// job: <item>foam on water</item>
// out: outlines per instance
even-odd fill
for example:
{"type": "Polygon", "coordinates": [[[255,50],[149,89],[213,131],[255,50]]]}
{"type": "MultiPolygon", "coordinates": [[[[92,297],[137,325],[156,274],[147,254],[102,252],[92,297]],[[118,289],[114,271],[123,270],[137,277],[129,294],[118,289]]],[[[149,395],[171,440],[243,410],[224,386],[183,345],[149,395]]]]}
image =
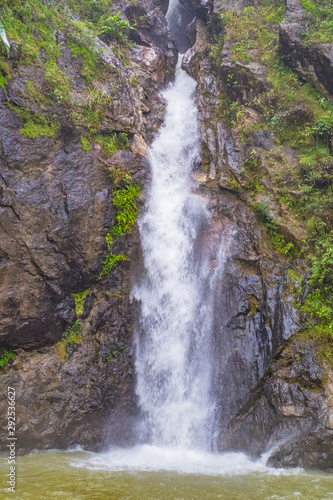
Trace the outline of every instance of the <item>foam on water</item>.
{"type": "Polygon", "coordinates": [[[230,453],[218,454],[186,449],[165,447],[160,447],[149,445],[142,445],[131,448],[114,448],[105,453],[95,454],[91,454],[82,458],[76,458],[71,460],[71,465],[78,467],[86,467],[92,470],[127,471],[127,472],[150,471],[165,471],[176,472],[180,474],[196,474],[218,476],[246,475],[253,473],[263,473],[273,475],[295,475],[302,472],[301,468],[292,470],[268,468],[265,464],[265,460],[261,460],[253,461],[245,455],[241,453],[230,453]]]}

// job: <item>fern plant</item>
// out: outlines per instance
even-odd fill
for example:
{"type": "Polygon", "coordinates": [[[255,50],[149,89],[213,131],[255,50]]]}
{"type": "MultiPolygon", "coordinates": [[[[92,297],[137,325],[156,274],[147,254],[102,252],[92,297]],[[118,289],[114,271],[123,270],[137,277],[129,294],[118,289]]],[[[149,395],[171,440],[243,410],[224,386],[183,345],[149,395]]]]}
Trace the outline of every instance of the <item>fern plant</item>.
{"type": "Polygon", "coordinates": [[[128,34],[130,30],[136,29],[130,24],[128,20],[124,19],[119,19],[120,11],[113,16],[103,17],[101,18],[100,27],[102,33],[107,35],[111,39],[115,39],[122,43],[128,39],[128,34]]]}

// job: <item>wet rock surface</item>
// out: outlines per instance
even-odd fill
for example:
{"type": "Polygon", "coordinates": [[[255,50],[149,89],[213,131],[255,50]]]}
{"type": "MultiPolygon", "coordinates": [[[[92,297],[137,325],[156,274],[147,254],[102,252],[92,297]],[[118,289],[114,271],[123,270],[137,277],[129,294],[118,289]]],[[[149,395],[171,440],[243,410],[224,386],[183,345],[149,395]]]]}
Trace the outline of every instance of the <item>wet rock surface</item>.
{"type": "Polygon", "coordinates": [[[105,247],[104,237],[111,222],[110,186],[104,166],[93,156],[83,152],[80,142],[73,140],[70,144],[46,138],[28,139],[19,135],[17,118],[2,103],[0,110],[1,159],[1,238],[0,242],[2,258],[1,277],[3,284],[9,284],[1,287],[1,334],[0,341],[3,346],[32,348],[56,342],[65,328],[74,318],[74,303],[70,294],[89,287],[93,282],[100,267],[105,247]]]}
{"type": "Polygon", "coordinates": [[[295,467],[333,469],[333,442],[332,369],[326,364],[319,362],[315,346],[300,337],[289,342],[288,346],[280,351],[246,404],[227,424],[227,431],[224,438],[223,448],[241,450],[257,456],[272,449],[268,461],[269,465],[277,467],[295,467]]]}
{"type": "MultiPolygon", "coordinates": [[[[214,362],[214,396],[218,403],[218,419],[220,423],[220,442],[223,434],[223,423],[244,404],[250,391],[257,385],[275,354],[279,345],[298,330],[298,313],[291,304],[286,290],[287,278],[287,265],[285,259],[273,250],[269,241],[247,201],[247,193],[240,193],[233,179],[243,182],[247,176],[242,167],[244,159],[254,145],[242,143],[235,129],[230,129],[223,119],[216,119],[215,110],[220,104],[218,95],[224,86],[231,92],[237,92],[227,87],[227,58],[222,59],[219,73],[212,67],[215,63],[204,49],[208,35],[203,26],[199,28],[199,36],[195,45],[185,54],[183,65],[198,82],[198,99],[201,133],[204,149],[203,160],[206,164],[198,178],[203,194],[209,198],[212,209],[212,221],[210,231],[211,251],[214,256],[222,253],[221,274],[216,283],[214,321],[214,351],[216,355],[214,362]]],[[[256,121],[256,111],[248,108],[249,120],[256,121]]],[[[257,152],[266,147],[265,141],[261,140],[257,152]]],[[[252,69],[248,69],[249,74],[254,78],[252,69]]]]}
{"type": "MultiPolygon", "coordinates": [[[[261,168],[261,179],[267,195],[256,197],[263,203],[269,202],[278,223],[278,232],[295,245],[305,230],[286,213],[274,207],[274,192],[269,180],[269,174],[272,164],[268,156],[275,147],[270,132],[263,130],[243,140],[239,126],[231,127],[223,113],[223,99],[229,98],[234,104],[242,103],[243,122],[252,126],[257,125],[261,119],[255,108],[244,103],[253,102],[270,89],[265,68],[259,59],[245,64],[233,59],[231,49],[232,39],[226,34],[219,63],[205,50],[206,40],[210,36],[208,27],[203,24],[197,31],[196,44],[185,53],[183,66],[198,83],[197,94],[203,151],[202,163],[196,176],[203,194],[209,198],[212,209],[212,220],[209,239],[213,255],[220,255],[220,261],[211,265],[222,265],[221,275],[215,278],[214,343],[214,397],[218,405],[216,417],[217,450],[234,450],[243,451],[257,457],[275,446],[268,463],[274,466],[300,466],[312,468],[332,468],[331,402],[332,398],[331,369],[319,360],[315,344],[296,338],[303,322],[291,293],[288,272],[290,261],[274,250],[266,232],[251,209],[251,195],[248,190],[248,175],[244,165],[250,156],[261,168]],[[288,351],[281,350],[289,338],[288,351]]],[[[290,24],[290,35],[295,38],[300,30],[302,8],[298,2],[291,3],[280,33],[290,24]],[[297,29],[291,23],[298,23],[297,29]]],[[[306,110],[295,108],[290,114],[289,120],[307,120],[306,110]]],[[[294,163],[296,151],[284,147],[283,153],[294,163]]],[[[304,270],[304,264],[299,258],[296,264],[299,270],[304,270]]],[[[277,154],[274,158],[274,169],[281,159],[277,154]]]]}
{"type": "MultiPolygon", "coordinates": [[[[119,263],[110,275],[98,282],[105,253],[109,251],[105,236],[115,223],[115,210],[112,204],[112,184],[109,174],[116,169],[130,173],[133,181],[144,186],[149,179],[148,146],[164,120],[165,104],[160,92],[173,75],[176,53],[163,13],[165,6],[148,1],[136,6],[140,11],[129,12],[129,17],[141,16],[143,25],[137,28],[145,42],[129,47],[129,61],[125,66],[119,56],[105,42],[96,40],[107,69],[108,80],[96,76],[95,91],[111,97],[99,132],[104,135],[127,133],[130,147],[106,157],[98,144],[94,142],[89,153],[84,151],[79,137],[87,124],[64,123],[55,137],[25,138],[19,132],[21,119],[8,107],[8,102],[31,109],[34,105],[27,96],[26,80],[30,80],[43,91],[45,83],[42,74],[32,66],[23,66],[10,79],[7,94],[0,87],[0,207],[1,215],[0,238],[0,273],[1,279],[0,302],[0,349],[15,349],[17,356],[7,364],[0,376],[1,395],[1,416],[5,419],[7,385],[15,387],[17,418],[16,435],[20,443],[17,453],[25,453],[32,449],[64,448],[77,444],[96,450],[106,448],[110,442],[128,444],[133,440],[134,425],[132,421],[137,411],[132,356],[132,307],[129,297],[134,269],[140,256],[140,243],[136,227],[113,243],[112,253],[125,253],[129,261],[119,263]],[[79,340],[65,342],[60,340],[66,329],[78,319],[72,294],[88,290],[83,312],[79,317],[82,327],[79,340]]],[[[62,51],[60,61],[72,79],[72,103],[79,108],[86,104],[90,94],[82,77],[82,67],[67,47],[66,37],[62,33],[57,37],[62,51]]],[[[5,448],[6,422],[3,420],[1,440],[5,448]]],[[[49,113],[55,112],[50,103],[49,113]]],[[[137,202],[142,206],[143,196],[137,202]]]]}
{"type": "MultiPolygon", "coordinates": [[[[18,453],[25,453],[33,449],[66,448],[79,444],[89,449],[98,450],[104,449],[111,442],[118,444],[130,444],[133,439],[131,432],[136,411],[134,391],[134,371],[129,344],[131,340],[131,307],[128,294],[128,270],[125,263],[113,277],[111,282],[97,286],[87,299],[93,303],[92,310],[84,322],[81,343],[69,343],[64,352],[57,345],[28,352],[19,349],[17,357],[7,373],[1,376],[0,381],[1,394],[6,395],[7,386],[14,387],[16,392],[16,435],[19,441],[18,453]]],[[[4,397],[0,404],[2,416],[7,413],[7,401],[4,397]]],[[[6,428],[2,427],[1,438],[5,444],[6,428]]]]}

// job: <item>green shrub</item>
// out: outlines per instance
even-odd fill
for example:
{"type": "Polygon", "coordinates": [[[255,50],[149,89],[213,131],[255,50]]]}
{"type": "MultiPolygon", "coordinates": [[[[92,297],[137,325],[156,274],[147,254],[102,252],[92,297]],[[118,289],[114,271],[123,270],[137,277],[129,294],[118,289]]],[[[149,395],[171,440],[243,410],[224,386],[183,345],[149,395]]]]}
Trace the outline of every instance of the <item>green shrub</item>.
{"type": "Polygon", "coordinates": [[[61,361],[63,362],[67,359],[68,353],[68,348],[70,343],[80,344],[82,341],[82,337],[80,333],[82,329],[83,324],[79,321],[81,320],[77,320],[73,325],[68,327],[63,334],[60,340],[54,347],[55,351],[58,355],[61,361]]]}
{"type": "Polygon", "coordinates": [[[16,356],[16,354],[14,351],[10,350],[4,350],[2,356],[0,356],[0,368],[3,369],[11,359],[14,360],[16,356]]]}
{"type": "Polygon", "coordinates": [[[95,142],[101,146],[107,157],[112,156],[117,149],[125,150],[129,148],[129,144],[128,137],[126,132],[121,132],[117,134],[116,133],[109,135],[98,135],[94,137],[95,142]]]}
{"type": "Polygon", "coordinates": [[[314,42],[333,42],[333,27],[332,10],[333,4],[332,0],[315,0],[311,2],[310,0],[301,0],[302,5],[307,14],[307,29],[304,35],[305,39],[310,45],[314,42]]]}
{"type": "Polygon", "coordinates": [[[333,310],[331,306],[327,304],[327,302],[319,289],[317,289],[307,295],[304,301],[304,305],[301,307],[301,311],[305,312],[311,318],[315,318],[319,320],[321,324],[327,326],[332,322],[332,314],[333,310]]]}
{"type": "Polygon", "coordinates": [[[98,280],[100,280],[111,272],[111,270],[115,268],[118,262],[129,261],[128,257],[121,253],[121,254],[116,255],[111,252],[105,256],[102,267],[102,270],[98,278],[98,280]]]}
{"type": "Polygon", "coordinates": [[[329,234],[318,240],[315,246],[315,254],[312,258],[312,265],[310,270],[311,272],[309,282],[310,285],[316,287],[320,287],[321,291],[325,296],[333,298],[333,230],[329,234]]]}
{"type": "Polygon", "coordinates": [[[270,208],[268,203],[258,202],[256,202],[252,204],[252,208],[260,222],[263,223],[267,230],[275,231],[277,228],[277,224],[274,220],[270,215],[269,212],[270,208]]]}
{"type": "Polygon", "coordinates": [[[306,11],[315,12],[317,9],[316,5],[309,0],[300,0],[303,7],[306,11]]]}
{"type": "Polygon", "coordinates": [[[137,185],[128,183],[125,188],[113,190],[113,205],[117,208],[116,223],[112,228],[111,235],[115,238],[119,237],[129,232],[134,224],[138,215],[136,200],[141,191],[140,187],[137,185]]]}
{"type": "Polygon", "coordinates": [[[50,137],[54,137],[58,129],[58,126],[55,121],[53,116],[48,116],[47,118],[41,113],[32,111],[26,108],[21,108],[17,106],[12,106],[12,109],[19,115],[21,123],[21,127],[19,130],[19,132],[22,136],[34,139],[35,138],[45,136],[50,137]]]}
{"type": "Polygon", "coordinates": [[[100,27],[101,33],[105,34],[111,39],[115,39],[122,43],[128,40],[128,35],[131,30],[136,29],[130,25],[129,21],[124,19],[119,19],[120,11],[113,16],[107,16],[102,17],[100,23],[100,27]]]}
{"type": "Polygon", "coordinates": [[[81,136],[80,141],[81,139],[81,144],[84,151],[89,152],[90,152],[91,148],[91,145],[89,139],[87,137],[81,136]]]}
{"type": "Polygon", "coordinates": [[[6,89],[4,79],[2,75],[0,73],[0,85],[4,90],[6,93],[6,89]]]}
{"type": "Polygon", "coordinates": [[[67,343],[73,342],[76,343],[81,343],[82,339],[80,333],[82,329],[82,324],[80,320],[76,320],[74,324],[66,329],[62,337],[67,343]]]}
{"type": "Polygon", "coordinates": [[[113,184],[113,198],[112,202],[116,209],[116,220],[114,225],[108,232],[105,237],[108,247],[109,253],[106,254],[103,263],[102,270],[98,278],[98,281],[110,273],[113,268],[115,268],[118,262],[131,260],[123,254],[114,254],[110,251],[113,243],[113,240],[130,232],[138,216],[138,210],[136,200],[141,191],[140,186],[136,184],[131,184],[131,175],[118,168],[114,168],[109,174],[110,179],[113,184]]]}
{"type": "Polygon", "coordinates": [[[106,235],[105,238],[106,241],[109,249],[112,247],[113,242],[113,238],[110,230],[106,235]]]}
{"type": "Polygon", "coordinates": [[[268,203],[256,202],[251,205],[257,217],[260,222],[265,226],[266,230],[272,241],[274,248],[279,252],[285,255],[292,255],[298,253],[293,243],[289,242],[287,243],[282,235],[278,233],[278,223],[274,219],[269,213],[270,209],[268,203]]]}

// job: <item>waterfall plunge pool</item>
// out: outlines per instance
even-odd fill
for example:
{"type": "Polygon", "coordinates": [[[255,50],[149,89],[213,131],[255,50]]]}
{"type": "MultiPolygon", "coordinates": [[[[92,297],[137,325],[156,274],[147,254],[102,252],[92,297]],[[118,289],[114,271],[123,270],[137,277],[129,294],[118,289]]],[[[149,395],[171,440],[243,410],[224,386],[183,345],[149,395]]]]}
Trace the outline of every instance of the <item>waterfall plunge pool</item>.
{"type": "Polygon", "coordinates": [[[69,500],[191,500],[219,499],[226,500],[276,500],[303,499],[333,500],[333,475],[322,472],[307,472],[301,469],[274,469],[266,467],[263,461],[252,462],[244,454],[230,453],[219,455],[185,450],[163,449],[153,446],[145,445],[127,449],[113,449],[105,453],[92,453],[79,450],[66,452],[56,451],[40,452],[18,457],[16,465],[17,469],[16,493],[8,492],[6,483],[7,457],[1,457],[1,469],[0,498],[18,500],[64,499],[69,500]]]}

